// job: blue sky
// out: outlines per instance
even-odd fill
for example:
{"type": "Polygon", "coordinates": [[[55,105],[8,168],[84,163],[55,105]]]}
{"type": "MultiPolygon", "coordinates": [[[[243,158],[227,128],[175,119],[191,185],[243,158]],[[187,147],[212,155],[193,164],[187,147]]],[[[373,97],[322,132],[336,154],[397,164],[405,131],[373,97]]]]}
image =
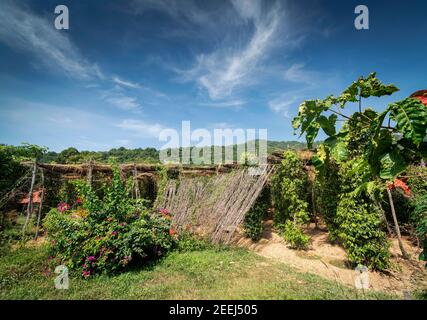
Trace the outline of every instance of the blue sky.
{"type": "Polygon", "coordinates": [[[357,77],[376,71],[383,82],[395,84],[402,90],[391,97],[366,101],[379,110],[391,102],[405,97],[419,89],[426,89],[427,79],[427,16],[427,1],[363,1],[370,9],[370,30],[358,31],[354,28],[354,9],[361,1],[304,0],[300,1],[198,1],[194,0],[64,1],[20,1],[0,0],[0,143],[15,144],[26,142],[44,145],[55,151],[74,146],[81,150],[107,150],[114,147],[161,147],[157,134],[164,128],[180,128],[182,120],[190,120],[193,128],[267,128],[269,140],[295,140],[290,122],[302,101],[339,93],[357,77]],[[54,25],[54,7],[59,4],[68,5],[70,17],[70,30],[55,30],[54,25]]]}

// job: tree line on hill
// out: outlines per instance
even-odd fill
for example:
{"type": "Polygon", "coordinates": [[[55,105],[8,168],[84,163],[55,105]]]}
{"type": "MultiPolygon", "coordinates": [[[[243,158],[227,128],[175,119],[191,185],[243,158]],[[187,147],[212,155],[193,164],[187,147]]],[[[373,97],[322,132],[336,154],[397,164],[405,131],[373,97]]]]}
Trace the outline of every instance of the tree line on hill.
{"type": "MultiPolygon", "coordinates": [[[[108,163],[112,158],[119,163],[159,163],[159,150],[151,147],[143,148],[128,149],[124,147],[114,148],[107,151],[92,151],[84,150],[80,151],[74,147],[70,147],[58,152],[47,150],[49,149],[26,144],[19,146],[15,146],[0,144],[1,152],[10,157],[21,158],[36,158],[38,162],[45,163],[72,164],[86,163],[92,160],[101,163],[108,163]]],[[[306,143],[295,141],[267,141],[267,152],[270,154],[275,151],[288,149],[301,150],[306,148],[306,143]]],[[[238,145],[233,145],[234,154],[236,159],[237,149],[238,145]]],[[[182,147],[178,153],[182,154],[182,147]]],[[[255,147],[258,148],[258,140],[255,147]]]]}

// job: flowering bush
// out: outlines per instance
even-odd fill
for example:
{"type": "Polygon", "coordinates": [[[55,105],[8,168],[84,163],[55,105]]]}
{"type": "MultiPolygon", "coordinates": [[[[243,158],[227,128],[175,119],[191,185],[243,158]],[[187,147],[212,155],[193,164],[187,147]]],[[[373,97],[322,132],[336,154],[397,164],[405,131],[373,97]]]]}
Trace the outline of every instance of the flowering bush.
{"type": "Polygon", "coordinates": [[[176,231],[171,225],[171,214],[163,209],[156,211],[148,210],[143,203],[131,199],[124,184],[121,180],[119,171],[115,167],[111,185],[104,187],[102,200],[97,196],[92,188],[83,182],[78,182],[76,186],[78,191],[81,207],[71,211],[69,206],[62,204],[49,212],[44,222],[51,244],[51,251],[60,261],[72,269],[80,270],[84,278],[95,274],[113,272],[124,268],[132,262],[139,261],[145,262],[162,256],[175,245],[177,238],[176,231]],[[87,215],[75,214],[83,210],[88,211],[87,215]]]}
{"type": "Polygon", "coordinates": [[[58,204],[57,210],[62,213],[71,209],[71,207],[68,203],[64,202],[62,202],[58,204]]]}

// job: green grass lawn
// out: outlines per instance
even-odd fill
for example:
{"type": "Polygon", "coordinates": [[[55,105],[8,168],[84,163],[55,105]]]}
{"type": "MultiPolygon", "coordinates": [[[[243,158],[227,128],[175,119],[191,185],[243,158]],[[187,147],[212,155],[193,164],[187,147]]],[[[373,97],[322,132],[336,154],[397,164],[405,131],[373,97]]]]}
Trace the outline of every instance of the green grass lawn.
{"type": "Polygon", "coordinates": [[[317,276],[298,272],[285,264],[273,262],[242,249],[212,249],[190,252],[175,252],[153,265],[132,270],[113,276],[100,276],[84,280],[77,275],[70,275],[70,288],[66,290],[56,290],[53,281],[56,276],[48,266],[47,253],[44,247],[40,248],[22,248],[8,253],[0,258],[0,299],[390,299],[397,298],[384,293],[372,292],[365,295],[355,290],[317,276]]]}

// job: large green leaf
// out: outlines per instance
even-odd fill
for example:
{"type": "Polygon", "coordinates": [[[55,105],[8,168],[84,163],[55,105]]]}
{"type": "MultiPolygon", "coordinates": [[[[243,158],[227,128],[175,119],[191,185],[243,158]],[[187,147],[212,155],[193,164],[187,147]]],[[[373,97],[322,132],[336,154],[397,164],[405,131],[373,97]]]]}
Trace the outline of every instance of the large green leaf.
{"type": "Polygon", "coordinates": [[[300,129],[300,136],[306,133],[306,137],[307,143],[309,148],[311,148],[314,141],[318,134],[320,127],[318,120],[318,118],[325,109],[327,109],[323,100],[307,100],[302,103],[299,108],[299,112],[297,116],[293,119],[292,123],[294,130],[300,129]]]}
{"type": "Polygon", "coordinates": [[[393,147],[393,136],[389,131],[385,129],[381,129],[375,137],[368,144],[366,149],[367,151],[367,159],[373,173],[377,175],[381,169],[381,164],[380,160],[383,155],[391,151],[393,147]]]}
{"type": "Polygon", "coordinates": [[[387,108],[390,112],[390,118],[396,122],[396,129],[403,134],[404,137],[411,140],[414,144],[418,146],[423,141],[426,136],[427,126],[427,108],[419,100],[411,98],[406,99],[392,104],[387,108]]]}
{"type": "Polygon", "coordinates": [[[309,149],[311,149],[314,141],[318,134],[319,128],[320,130],[320,126],[317,122],[314,122],[307,128],[306,133],[306,138],[307,144],[309,149]]]}
{"type": "Polygon", "coordinates": [[[337,115],[333,114],[328,117],[321,115],[320,117],[319,115],[318,121],[321,127],[326,134],[331,137],[332,135],[333,137],[336,133],[336,127],[335,129],[337,118],[338,118],[337,115]]]}
{"type": "Polygon", "coordinates": [[[386,85],[384,84],[376,78],[376,73],[371,73],[368,77],[367,79],[360,79],[359,82],[360,87],[361,91],[361,95],[363,98],[367,98],[372,96],[379,97],[394,94],[392,93],[396,92],[400,90],[395,86],[391,84],[390,85],[386,85]]]}
{"type": "Polygon", "coordinates": [[[346,102],[355,102],[359,101],[359,95],[363,98],[368,98],[372,96],[379,97],[387,95],[390,95],[399,90],[397,87],[392,84],[386,85],[384,84],[376,78],[376,73],[371,73],[367,78],[361,77],[345,90],[338,99],[341,103],[343,107],[346,102]]]}
{"type": "Polygon", "coordinates": [[[380,176],[382,179],[389,180],[391,181],[403,171],[406,169],[406,164],[404,160],[401,155],[397,152],[396,151],[392,151],[383,155],[380,159],[381,167],[380,172],[380,176]]]}
{"type": "Polygon", "coordinates": [[[320,171],[323,167],[324,165],[324,161],[321,159],[316,155],[315,154],[312,158],[312,163],[316,170],[320,171]]]}
{"type": "Polygon", "coordinates": [[[332,158],[333,158],[339,163],[348,160],[348,151],[346,142],[340,141],[339,142],[335,144],[331,151],[332,158]]]}

